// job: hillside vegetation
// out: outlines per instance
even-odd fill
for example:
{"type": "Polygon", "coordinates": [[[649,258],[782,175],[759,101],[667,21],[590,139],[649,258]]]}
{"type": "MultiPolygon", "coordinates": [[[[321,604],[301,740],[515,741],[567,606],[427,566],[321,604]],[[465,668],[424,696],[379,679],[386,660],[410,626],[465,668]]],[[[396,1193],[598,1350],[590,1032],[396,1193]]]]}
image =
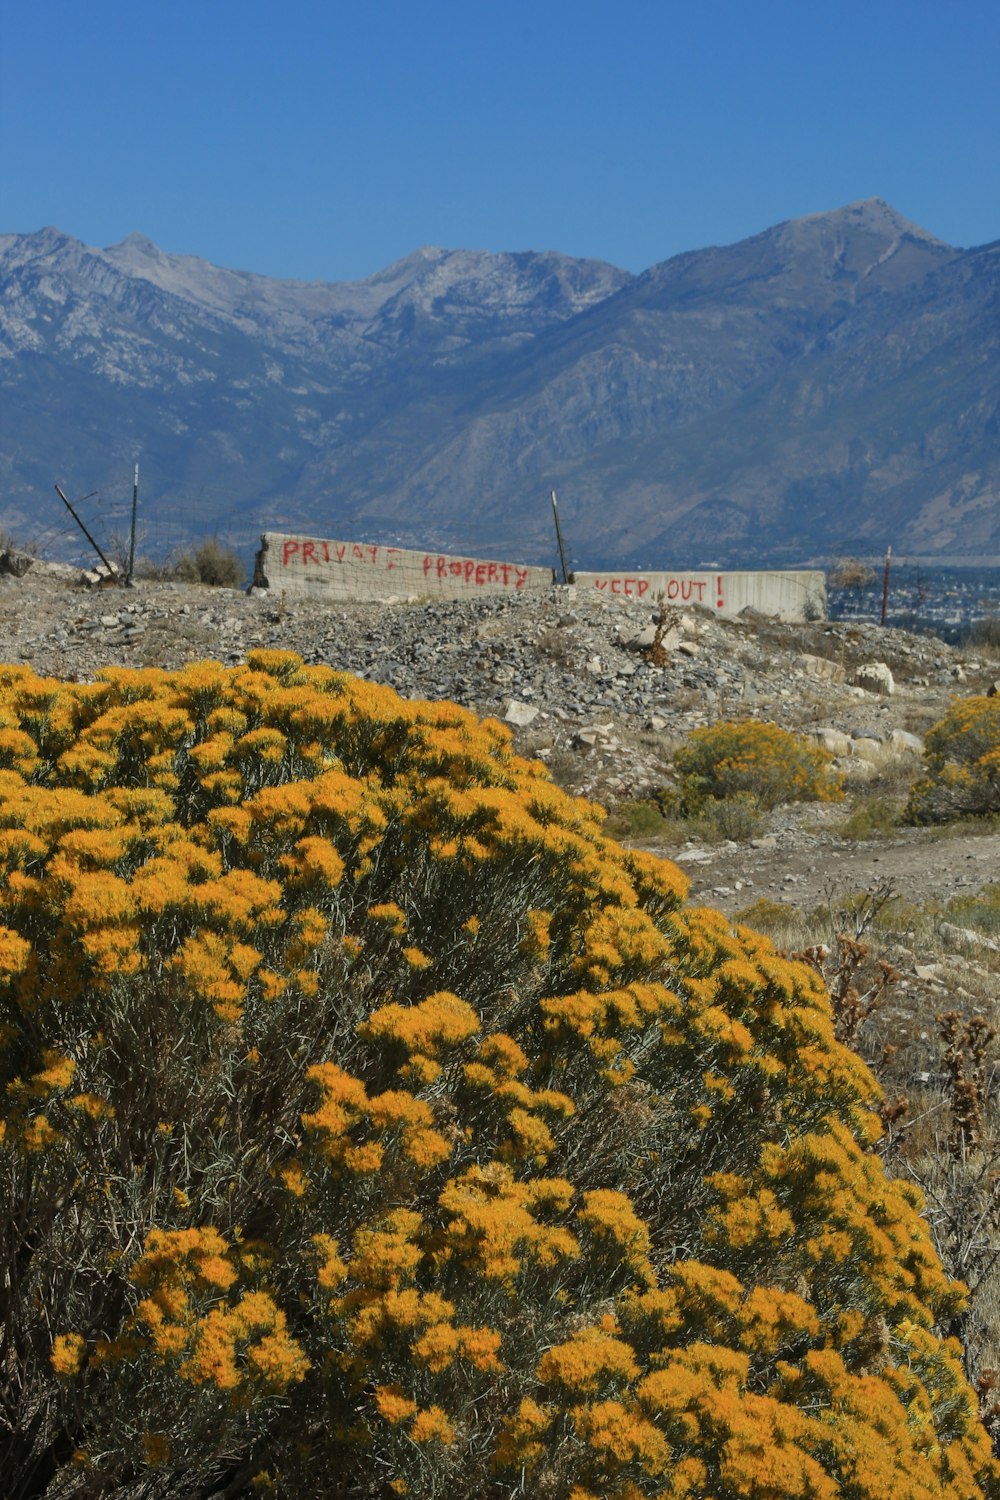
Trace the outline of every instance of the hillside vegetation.
{"type": "Polygon", "coordinates": [[[541,765],[514,756],[506,729],[452,705],[402,701],[390,690],[268,650],[234,669],[203,662],[177,672],[112,668],[79,685],[0,668],[0,853],[6,876],[0,935],[0,1194],[0,1467],[7,1496],[465,1496],[703,1500],[961,1500],[1000,1495],[1000,1477],[953,1339],[942,1337],[964,1301],[934,1255],[914,1187],[887,1178],[877,1155],[880,1095],[869,1071],[835,1036],[828,996],[817,974],[713,911],[684,906],[686,881],[673,866],[607,839],[598,808],[560,792],[541,765]]]}

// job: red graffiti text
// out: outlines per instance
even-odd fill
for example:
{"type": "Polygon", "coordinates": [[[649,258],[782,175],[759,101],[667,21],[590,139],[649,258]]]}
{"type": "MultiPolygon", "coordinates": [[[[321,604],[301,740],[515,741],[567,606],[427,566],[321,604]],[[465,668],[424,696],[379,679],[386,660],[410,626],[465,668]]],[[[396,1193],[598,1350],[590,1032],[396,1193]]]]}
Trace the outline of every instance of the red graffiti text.
{"type": "Polygon", "coordinates": [[[682,575],[655,575],[651,576],[596,576],[593,581],[595,588],[613,595],[637,599],[649,597],[651,602],[662,597],[665,601],[686,604],[703,604],[713,606],[720,611],[724,609],[723,575],[717,575],[714,596],[708,579],[682,575]]]}
{"type": "Polygon", "coordinates": [[[361,564],[388,571],[404,566],[408,555],[414,567],[419,566],[425,578],[456,580],[470,586],[524,589],[529,576],[529,569],[515,564],[479,561],[471,558],[455,558],[444,555],[405,553],[397,547],[384,547],[374,544],[355,544],[287,538],[282,543],[282,565],[304,567],[349,564],[361,564]]]}

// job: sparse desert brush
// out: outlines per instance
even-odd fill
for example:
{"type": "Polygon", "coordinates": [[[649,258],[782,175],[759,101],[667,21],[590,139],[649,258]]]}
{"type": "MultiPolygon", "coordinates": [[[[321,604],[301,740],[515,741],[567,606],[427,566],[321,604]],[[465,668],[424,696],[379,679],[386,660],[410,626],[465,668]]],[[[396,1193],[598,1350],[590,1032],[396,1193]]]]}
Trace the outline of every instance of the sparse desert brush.
{"type": "Polygon", "coordinates": [[[1000,698],[975,695],[954,701],[945,716],[929,730],[925,738],[924,754],[926,773],[912,788],[907,813],[910,821],[920,823],[946,822],[954,818],[1000,813],[1000,698]]]}
{"type": "Polygon", "coordinates": [[[847,839],[866,840],[891,836],[898,824],[898,812],[887,797],[866,796],[859,798],[853,809],[836,830],[840,837],[847,839]]]}
{"type": "Polygon", "coordinates": [[[540,765],[516,758],[505,729],[452,706],[403,702],[387,689],[264,651],[234,670],[205,662],[180,672],[108,670],[88,686],[39,679],[23,667],[0,669],[0,853],[6,877],[0,928],[0,1261],[0,1464],[6,1500],[35,1496],[222,1497],[544,1496],[744,1500],[961,1500],[1000,1495],[1000,1477],[954,1342],[937,1333],[963,1306],[931,1247],[914,1188],[888,1180],[876,1152],[878,1090],[864,1064],[838,1043],[820,978],[714,912],[683,907],[684,879],[673,867],[608,840],[598,810],[559,792],[540,765]]]}
{"type": "Polygon", "coordinates": [[[669,824],[660,805],[651,798],[638,798],[621,803],[608,821],[608,831],[618,837],[636,839],[663,837],[669,832],[669,824]]]}
{"type": "Polygon", "coordinates": [[[184,551],[171,565],[170,576],[186,582],[200,583],[216,587],[239,588],[245,579],[244,565],[236,552],[217,538],[208,538],[191,551],[184,551]]]}
{"type": "Polygon", "coordinates": [[[946,909],[948,918],[962,926],[992,936],[1000,933],[1000,883],[990,882],[974,894],[965,894],[952,898],[946,909]]]}
{"type": "Polygon", "coordinates": [[[674,767],[681,779],[683,805],[688,812],[699,812],[709,800],[747,799],[763,810],[785,802],[839,800],[843,794],[840,778],[831,771],[833,756],[808,740],[771,723],[747,720],[725,721],[693,731],[674,758],[674,767]]]}
{"type": "Polygon", "coordinates": [[[870,586],[875,582],[876,574],[874,569],[866,560],[853,557],[842,557],[835,560],[828,572],[828,584],[831,589],[842,590],[861,590],[870,586]]]}
{"type": "Polygon", "coordinates": [[[803,917],[794,905],[763,896],[756,899],[748,906],[735,914],[737,921],[784,943],[790,930],[803,927],[803,917]]]}

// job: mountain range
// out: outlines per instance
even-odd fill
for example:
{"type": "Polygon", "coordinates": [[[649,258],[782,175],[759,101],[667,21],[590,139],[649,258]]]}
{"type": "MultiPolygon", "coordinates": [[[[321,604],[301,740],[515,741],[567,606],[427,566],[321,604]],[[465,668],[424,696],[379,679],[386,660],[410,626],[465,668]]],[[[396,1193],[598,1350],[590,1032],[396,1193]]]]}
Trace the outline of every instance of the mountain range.
{"type": "Polygon", "coordinates": [[[554,551],[548,493],[556,489],[576,566],[790,563],[844,553],[893,551],[929,559],[1000,558],[1000,242],[969,250],[948,246],[877,198],[781,224],[740,243],[682,254],[635,276],[602,262],[549,253],[494,253],[423,248],[363,282],[285,282],[163,252],[138,233],[105,250],[91,248],[54,229],[0,236],[0,510],[13,530],[29,528],[51,507],[54,480],[78,495],[115,479],[127,494],[136,458],[162,535],[194,514],[202,531],[290,530],[550,561],[554,551]]]}

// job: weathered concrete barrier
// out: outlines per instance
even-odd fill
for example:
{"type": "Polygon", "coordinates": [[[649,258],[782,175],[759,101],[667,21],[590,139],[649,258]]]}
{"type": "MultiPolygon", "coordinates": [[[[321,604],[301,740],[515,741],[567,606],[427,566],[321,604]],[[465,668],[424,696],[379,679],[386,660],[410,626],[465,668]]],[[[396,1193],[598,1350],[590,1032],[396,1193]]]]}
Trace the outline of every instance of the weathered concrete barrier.
{"type": "Polygon", "coordinates": [[[572,579],[583,592],[597,590],[606,596],[641,601],[691,607],[699,605],[725,617],[735,617],[748,608],[761,614],[789,621],[825,619],[827,610],[825,574],[819,569],[780,572],[758,571],[726,572],[577,572],[572,579]]]}
{"type": "MultiPolygon", "coordinates": [[[[254,586],[282,590],[317,592],[325,597],[359,599],[415,596],[454,599],[490,593],[516,593],[548,590],[556,582],[553,569],[375,544],[340,541],[265,532],[256,561],[254,586]]],[[[746,608],[788,621],[826,618],[826,581],[822,570],[778,572],[578,572],[572,580],[583,593],[594,590],[607,597],[691,607],[699,604],[722,616],[734,617],[746,608]]]]}
{"type": "Polygon", "coordinates": [[[281,590],[314,591],[328,597],[358,599],[409,596],[448,598],[474,597],[486,593],[518,593],[552,588],[555,576],[551,569],[372,544],[346,542],[265,532],[257,555],[254,586],[281,590]]]}

